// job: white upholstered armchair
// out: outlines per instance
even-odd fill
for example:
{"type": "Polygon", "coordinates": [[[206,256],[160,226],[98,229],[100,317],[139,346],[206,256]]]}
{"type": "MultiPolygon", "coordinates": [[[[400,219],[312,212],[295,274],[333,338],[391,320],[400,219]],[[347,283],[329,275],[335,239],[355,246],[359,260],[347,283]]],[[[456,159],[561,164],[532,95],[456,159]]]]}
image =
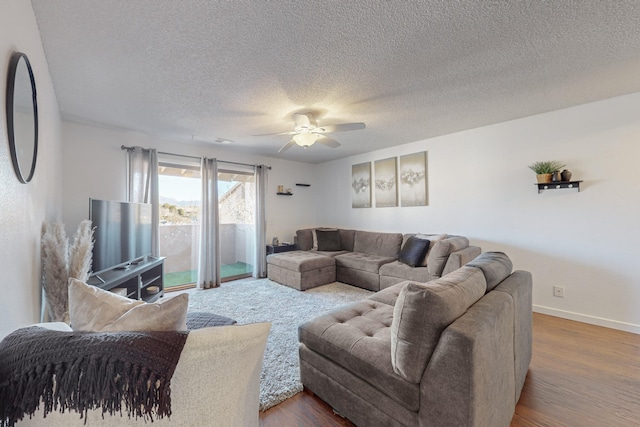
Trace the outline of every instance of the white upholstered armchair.
{"type": "MultiPolygon", "coordinates": [[[[189,333],[171,381],[172,413],[170,418],[154,419],[153,423],[142,420],[119,415],[111,416],[107,413],[103,419],[101,409],[90,411],[87,416],[87,423],[77,412],[52,412],[44,418],[41,408],[30,420],[28,416],[16,425],[21,426],[63,427],[88,426],[119,427],[125,425],[172,426],[239,426],[258,426],[260,374],[265,346],[270,327],[270,323],[257,323],[248,325],[213,327],[194,330],[189,333]]],[[[71,330],[65,323],[50,323],[37,325],[57,330],[71,330]]]]}

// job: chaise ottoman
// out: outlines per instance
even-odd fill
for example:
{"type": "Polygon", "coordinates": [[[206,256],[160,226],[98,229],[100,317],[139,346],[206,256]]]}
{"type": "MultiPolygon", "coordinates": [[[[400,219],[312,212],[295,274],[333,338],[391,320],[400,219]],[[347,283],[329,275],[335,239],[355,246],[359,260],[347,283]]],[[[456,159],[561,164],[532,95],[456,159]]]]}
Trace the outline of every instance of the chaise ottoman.
{"type": "Polygon", "coordinates": [[[303,291],[312,288],[330,283],[335,282],[336,278],[335,258],[318,254],[308,251],[292,251],[282,253],[272,254],[267,256],[267,275],[269,279],[278,283],[303,291]]]}

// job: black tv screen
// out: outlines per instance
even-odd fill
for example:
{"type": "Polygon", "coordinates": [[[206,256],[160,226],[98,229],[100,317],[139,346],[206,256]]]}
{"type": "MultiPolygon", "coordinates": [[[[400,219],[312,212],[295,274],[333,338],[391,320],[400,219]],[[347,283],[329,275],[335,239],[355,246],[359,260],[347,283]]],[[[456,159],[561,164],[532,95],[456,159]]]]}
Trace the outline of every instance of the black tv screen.
{"type": "Polygon", "coordinates": [[[96,274],[117,267],[122,267],[152,254],[151,244],[152,228],[152,205],[145,204],[90,199],[90,207],[89,218],[92,222],[92,226],[95,227],[92,272],[96,274]]]}

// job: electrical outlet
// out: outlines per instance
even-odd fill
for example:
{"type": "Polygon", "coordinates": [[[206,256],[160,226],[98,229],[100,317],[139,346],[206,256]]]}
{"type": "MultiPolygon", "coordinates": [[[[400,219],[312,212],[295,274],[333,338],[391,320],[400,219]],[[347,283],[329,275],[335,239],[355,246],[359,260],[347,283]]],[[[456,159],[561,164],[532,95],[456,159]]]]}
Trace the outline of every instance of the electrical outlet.
{"type": "Polygon", "coordinates": [[[564,287],[558,286],[553,286],[553,295],[556,297],[564,297],[564,287]]]}

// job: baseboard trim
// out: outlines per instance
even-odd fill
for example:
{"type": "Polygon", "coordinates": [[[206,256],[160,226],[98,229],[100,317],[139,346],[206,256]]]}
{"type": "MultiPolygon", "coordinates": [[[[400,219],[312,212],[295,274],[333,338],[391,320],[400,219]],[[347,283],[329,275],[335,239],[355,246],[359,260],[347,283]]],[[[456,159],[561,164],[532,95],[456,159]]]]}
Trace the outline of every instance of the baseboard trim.
{"type": "Polygon", "coordinates": [[[622,322],[573,312],[537,305],[533,305],[533,311],[539,313],[581,322],[629,332],[640,335],[640,325],[622,322]]]}

